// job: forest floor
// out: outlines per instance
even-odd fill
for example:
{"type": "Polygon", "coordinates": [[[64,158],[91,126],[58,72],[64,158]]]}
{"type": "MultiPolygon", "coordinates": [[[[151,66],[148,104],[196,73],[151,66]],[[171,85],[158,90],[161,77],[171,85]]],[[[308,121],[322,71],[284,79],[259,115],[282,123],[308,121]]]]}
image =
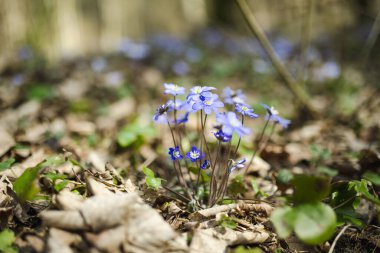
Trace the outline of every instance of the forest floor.
{"type": "MultiPolygon", "coordinates": [[[[343,77],[323,81],[328,88],[315,88],[312,102],[322,114],[321,119],[312,119],[302,110],[296,109],[295,100],[277,79],[267,63],[257,60],[255,73],[247,57],[226,54],[221,57],[217,49],[211,52],[191,47],[185,52],[174,41],[170,48],[179,48],[179,53],[170,56],[164,49],[151,48],[149,55],[138,45],[127,45],[122,53],[100,57],[62,61],[55,67],[48,67],[40,58],[17,59],[2,67],[0,91],[0,231],[0,251],[9,252],[265,252],[328,252],[338,234],[345,228],[336,241],[335,252],[380,252],[380,236],[379,211],[373,202],[361,199],[356,211],[360,223],[337,227],[333,237],[319,246],[307,246],[294,235],[285,239],[279,238],[270,220],[273,210],[285,203],[284,197],[294,194],[288,179],[293,175],[305,173],[317,173],[327,176],[333,184],[365,178],[372,182],[370,189],[371,197],[380,194],[379,180],[380,158],[380,97],[373,87],[342,84],[343,77]],[[244,191],[234,194],[232,188],[226,195],[226,200],[213,207],[190,208],[180,193],[167,150],[172,146],[170,131],[163,125],[158,125],[151,121],[156,108],[165,102],[162,84],[168,81],[190,87],[198,84],[212,86],[222,89],[226,86],[245,91],[256,111],[264,115],[259,102],[274,103],[292,122],[288,130],[277,129],[265,147],[255,159],[246,176],[241,178],[241,170],[231,176],[231,184],[242,185],[244,191]],[[145,167],[150,168],[156,176],[162,178],[162,186],[155,190],[146,183],[145,167]],[[178,60],[185,55],[191,64],[178,60]],[[140,49],[140,55],[132,54],[140,49]]],[[[258,122],[253,135],[244,139],[239,154],[249,157],[265,121],[258,122]]],[[[187,180],[194,180],[194,175],[187,175],[187,180]]]]}

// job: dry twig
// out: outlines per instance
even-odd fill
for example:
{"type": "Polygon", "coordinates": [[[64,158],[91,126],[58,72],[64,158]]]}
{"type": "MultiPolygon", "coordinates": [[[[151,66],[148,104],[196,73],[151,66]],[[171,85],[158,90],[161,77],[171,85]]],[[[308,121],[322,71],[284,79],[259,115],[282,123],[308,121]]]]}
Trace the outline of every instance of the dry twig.
{"type": "Polygon", "coordinates": [[[244,17],[247,22],[250,29],[255,35],[262,46],[268,55],[272,63],[277,70],[284,81],[287,87],[293,94],[299,102],[314,118],[318,118],[318,113],[315,109],[310,102],[309,96],[306,92],[296,81],[285,67],[275,52],[263,30],[261,28],[254,15],[251,11],[248,5],[245,0],[236,0],[237,3],[244,17]]]}

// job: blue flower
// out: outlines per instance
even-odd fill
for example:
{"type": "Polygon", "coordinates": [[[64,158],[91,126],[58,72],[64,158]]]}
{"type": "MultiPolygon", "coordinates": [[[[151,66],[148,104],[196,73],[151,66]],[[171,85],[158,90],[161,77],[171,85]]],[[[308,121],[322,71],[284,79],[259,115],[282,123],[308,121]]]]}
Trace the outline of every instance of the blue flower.
{"type": "Polygon", "coordinates": [[[175,161],[176,159],[180,160],[184,157],[180,154],[179,147],[177,146],[174,148],[169,148],[169,152],[167,153],[171,156],[171,160],[175,161]]]}
{"type": "Polygon", "coordinates": [[[160,106],[156,109],[156,113],[154,114],[153,119],[154,121],[158,121],[160,117],[161,116],[165,115],[174,108],[173,104],[173,100],[172,102],[171,100],[167,102],[167,103],[160,106]]]}
{"type": "Polygon", "coordinates": [[[179,124],[180,124],[188,122],[188,120],[189,112],[187,112],[181,116],[178,118],[177,117],[177,122],[173,122],[179,124]]]}
{"type": "Polygon", "coordinates": [[[223,90],[222,97],[224,98],[224,102],[228,104],[242,103],[243,105],[246,96],[243,94],[242,90],[239,89],[235,91],[230,88],[231,87],[227,87],[223,90]]]}
{"type": "Polygon", "coordinates": [[[181,95],[179,94],[184,94],[185,92],[185,88],[183,87],[177,86],[179,85],[169,83],[168,85],[168,83],[164,83],[164,85],[165,89],[164,94],[170,94],[174,96],[181,95]]]}
{"type": "Polygon", "coordinates": [[[202,158],[203,156],[203,155],[200,150],[197,149],[196,146],[192,146],[191,150],[186,154],[186,157],[192,161],[190,162],[196,162],[197,160],[202,158]]]}
{"type": "Polygon", "coordinates": [[[241,114],[245,116],[247,116],[253,118],[258,118],[258,115],[254,113],[253,114],[253,109],[249,107],[249,105],[238,103],[236,103],[235,106],[235,110],[241,114]]]}
{"type": "Polygon", "coordinates": [[[218,131],[214,133],[214,136],[219,140],[222,142],[229,142],[231,140],[232,136],[233,135],[228,135],[224,133],[220,128],[218,131]]]}
{"type": "MultiPolygon", "coordinates": [[[[279,124],[284,128],[288,128],[288,127],[291,122],[290,120],[286,119],[283,118],[277,115],[272,115],[271,117],[270,115],[270,120],[271,120],[279,124]]],[[[269,117],[265,118],[268,119],[268,118],[269,117]]]]}
{"type": "Polygon", "coordinates": [[[203,86],[204,87],[198,86],[196,86],[190,89],[190,93],[188,94],[187,99],[188,103],[193,102],[191,101],[196,101],[200,100],[200,96],[202,95],[202,96],[207,98],[212,96],[211,90],[215,90],[217,88],[213,87],[203,86]]]}
{"type": "Polygon", "coordinates": [[[204,96],[203,93],[199,96],[200,100],[195,102],[192,107],[193,110],[196,111],[203,109],[206,115],[207,114],[211,114],[213,111],[217,112],[218,108],[222,107],[225,105],[220,101],[218,99],[218,95],[214,94],[213,94],[209,97],[204,96]]]}
{"type": "Polygon", "coordinates": [[[243,126],[241,122],[238,118],[236,114],[233,112],[228,112],[227,114],[223,113],[221,113],[217,114],[216,118],[217,122],[221,123],[222,125],[222,132],[228,135],[232,135],[234,131],[235,132],[241,137],[244,135],[250,134],[250,129],[243,126]]]}
{"type": "Polygon", "coordinates": [[[203,170],[209,168],[210,166],[210,164],[208,160],[205,160],[201,166],[200,168],[203,170]]]}
{"type": "Polygon", "coordinates": [[[229,169],[229,173],[231,173],[236,169],[240,169],[244,167],[246,165],[244,165],[246,161],[246,159],[244,158],[237,161],[238,162],[233,161],[232,164],[232,165],[229,169]]]}
{"type": "Polygon", "coordinates": [[[291,122],[292,121],[283,118],[278,115],[279,114],[277,110],[273,107],[269,107],[268,105],[261,103],[262,106],[267,110],[267,114],[265,120],[270,120],[275,122],[279,124],[284,128],[288,128],[288,127],[291,122]]]}
{"type": "Polygon", "coordinates": [[[269,115],[277,115],[278,113],[278,112],[273,106],[271,107],[263,103],[260,104],[266,109],[266,110],[269,115]]]}

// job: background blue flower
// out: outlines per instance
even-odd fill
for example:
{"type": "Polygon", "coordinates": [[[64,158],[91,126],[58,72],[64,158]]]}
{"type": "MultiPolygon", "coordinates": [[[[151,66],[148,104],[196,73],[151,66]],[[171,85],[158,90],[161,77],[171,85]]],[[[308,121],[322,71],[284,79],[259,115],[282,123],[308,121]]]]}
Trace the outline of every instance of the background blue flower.
{"type": "Polygon", "coordinates": [[[222,97],[224,98],[224,102],[228,104],[240,103],[244,103],[246,97],[243,93],[242,90],[239,89],[235,91],[230,88],[231,87],[227,87],[223,90],[222,97]]]}
{"type": "Polygon", "coordinates": [[[240,169],[244,167],[246,165],[244,165],[246,161],[246,158],[243,158],[237,161],[238,162],[233,161],[233,163],[231,167],[229,169],[229,173],[231,173],[236,169],[240,169]]]}
{"type": "Polygon", "coordinates": [[[243,126],[241,122],[238,118],[236,114],[233,112],[228,112],[227,114],[223,113],[221,113],[217,114],[216,119],[221,125],[222,123],[222,130],[225,134],[230,135],[232,135],[234,131],[235,132],[241,137],[244,135],[250,134],[250,129],[243,126]]]}
{"type": "Polygon", "coordinates": [[[283,118],[278,115],[280,113],[273,107],[269,107],[268,105],[261,103],[262,106],[266,109],[268,114],[266,115],[265,120],[270,120],[275,122],[281,125],[282,127],[287,128],[291,122],[290,120],[286,119],[283,118]]]}
{"type": "Polygon", "coordinates": [[[167,153],[171,156],[171,160],[174,160],[172,161],[179,159],[177,160],[181,160],[184,157],[180,154],[179,147],[177,146],[174,148],[169,148],[169,152],[167,153]]]}
{"type": "Polygon", "coordinates": [[[196,146],[192,146],[191,150],[186,154],[186,157],[192,161],[190,162],[196,162],[197,160],[202,158],[203,156],[203,155],[200,150],[197,149],[196,146]]]}
{"type": "Polygon", "coordinates": [[[214,133],[214,136],[219,140],[222,142],[229,142],[231,140],[232,136],[233,135],[228,135],[224,133],[220,128],[218,131],[214,133]]]}
{"type": "Polygon", "coordinates": [[[245,116],[247,116],[253,118],[258,118],[258,115],[254,113],[253,114],[253,110],[254,109],[250,108],[250,106],[246,104],[236,103],[235,106],[235,110],[239,113],[245,116]]]}
{"type": "Polygon", "coordinates": [[[185,88],[183,87],[177,86],[179,85],[169,83],[168,85],[168,83],[164,83],[164,85],[165,89],[164,94],[170,94],[174,96],[181,95],[181,94],[185,94],[185,88]]]}
{"type": "Polygon", "coordinates": [[[192,107],[193,110],[196,111],[200,110],[204,110],[205,114],[211,114],[213,111],[217,112],[218,108],[223,107],[224,107],[224,104],[220,101],[218,99],[218,95],[214,94],[213,93],[211,97],[207,97],[203,96],[203,92],[201,96],[200,95],[200,100],[195,102],[192,107]]]}

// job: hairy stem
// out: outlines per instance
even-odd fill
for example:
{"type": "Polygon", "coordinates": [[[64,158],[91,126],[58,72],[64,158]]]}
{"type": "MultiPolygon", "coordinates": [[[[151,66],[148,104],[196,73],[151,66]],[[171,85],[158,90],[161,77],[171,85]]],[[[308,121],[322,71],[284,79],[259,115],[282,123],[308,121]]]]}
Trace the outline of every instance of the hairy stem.
{"type": "Polygon", "coordinates": [[[251,165],[252,164],[253,160],[257,153],[259,149],[261,141],[262,141],[266,128],[267,129],[269,122],[271,118],[271,115],[269,115],[269,116],[262,131],[257,143],[254,151],[246,168],[244,172],[244,176],[246,176],[248,169],[251,165]]]}
{"type": "MultiPolygon", "coordinates": [[[[239,137],[238,143],[234,152],[233,159],[236,159],[237,157],[237,152],[241,142],[241,137],[239,137]]],[[[242,115],[242,119],[241,122],[243,126],[244,124],[244,115],[242,115]]]]}

